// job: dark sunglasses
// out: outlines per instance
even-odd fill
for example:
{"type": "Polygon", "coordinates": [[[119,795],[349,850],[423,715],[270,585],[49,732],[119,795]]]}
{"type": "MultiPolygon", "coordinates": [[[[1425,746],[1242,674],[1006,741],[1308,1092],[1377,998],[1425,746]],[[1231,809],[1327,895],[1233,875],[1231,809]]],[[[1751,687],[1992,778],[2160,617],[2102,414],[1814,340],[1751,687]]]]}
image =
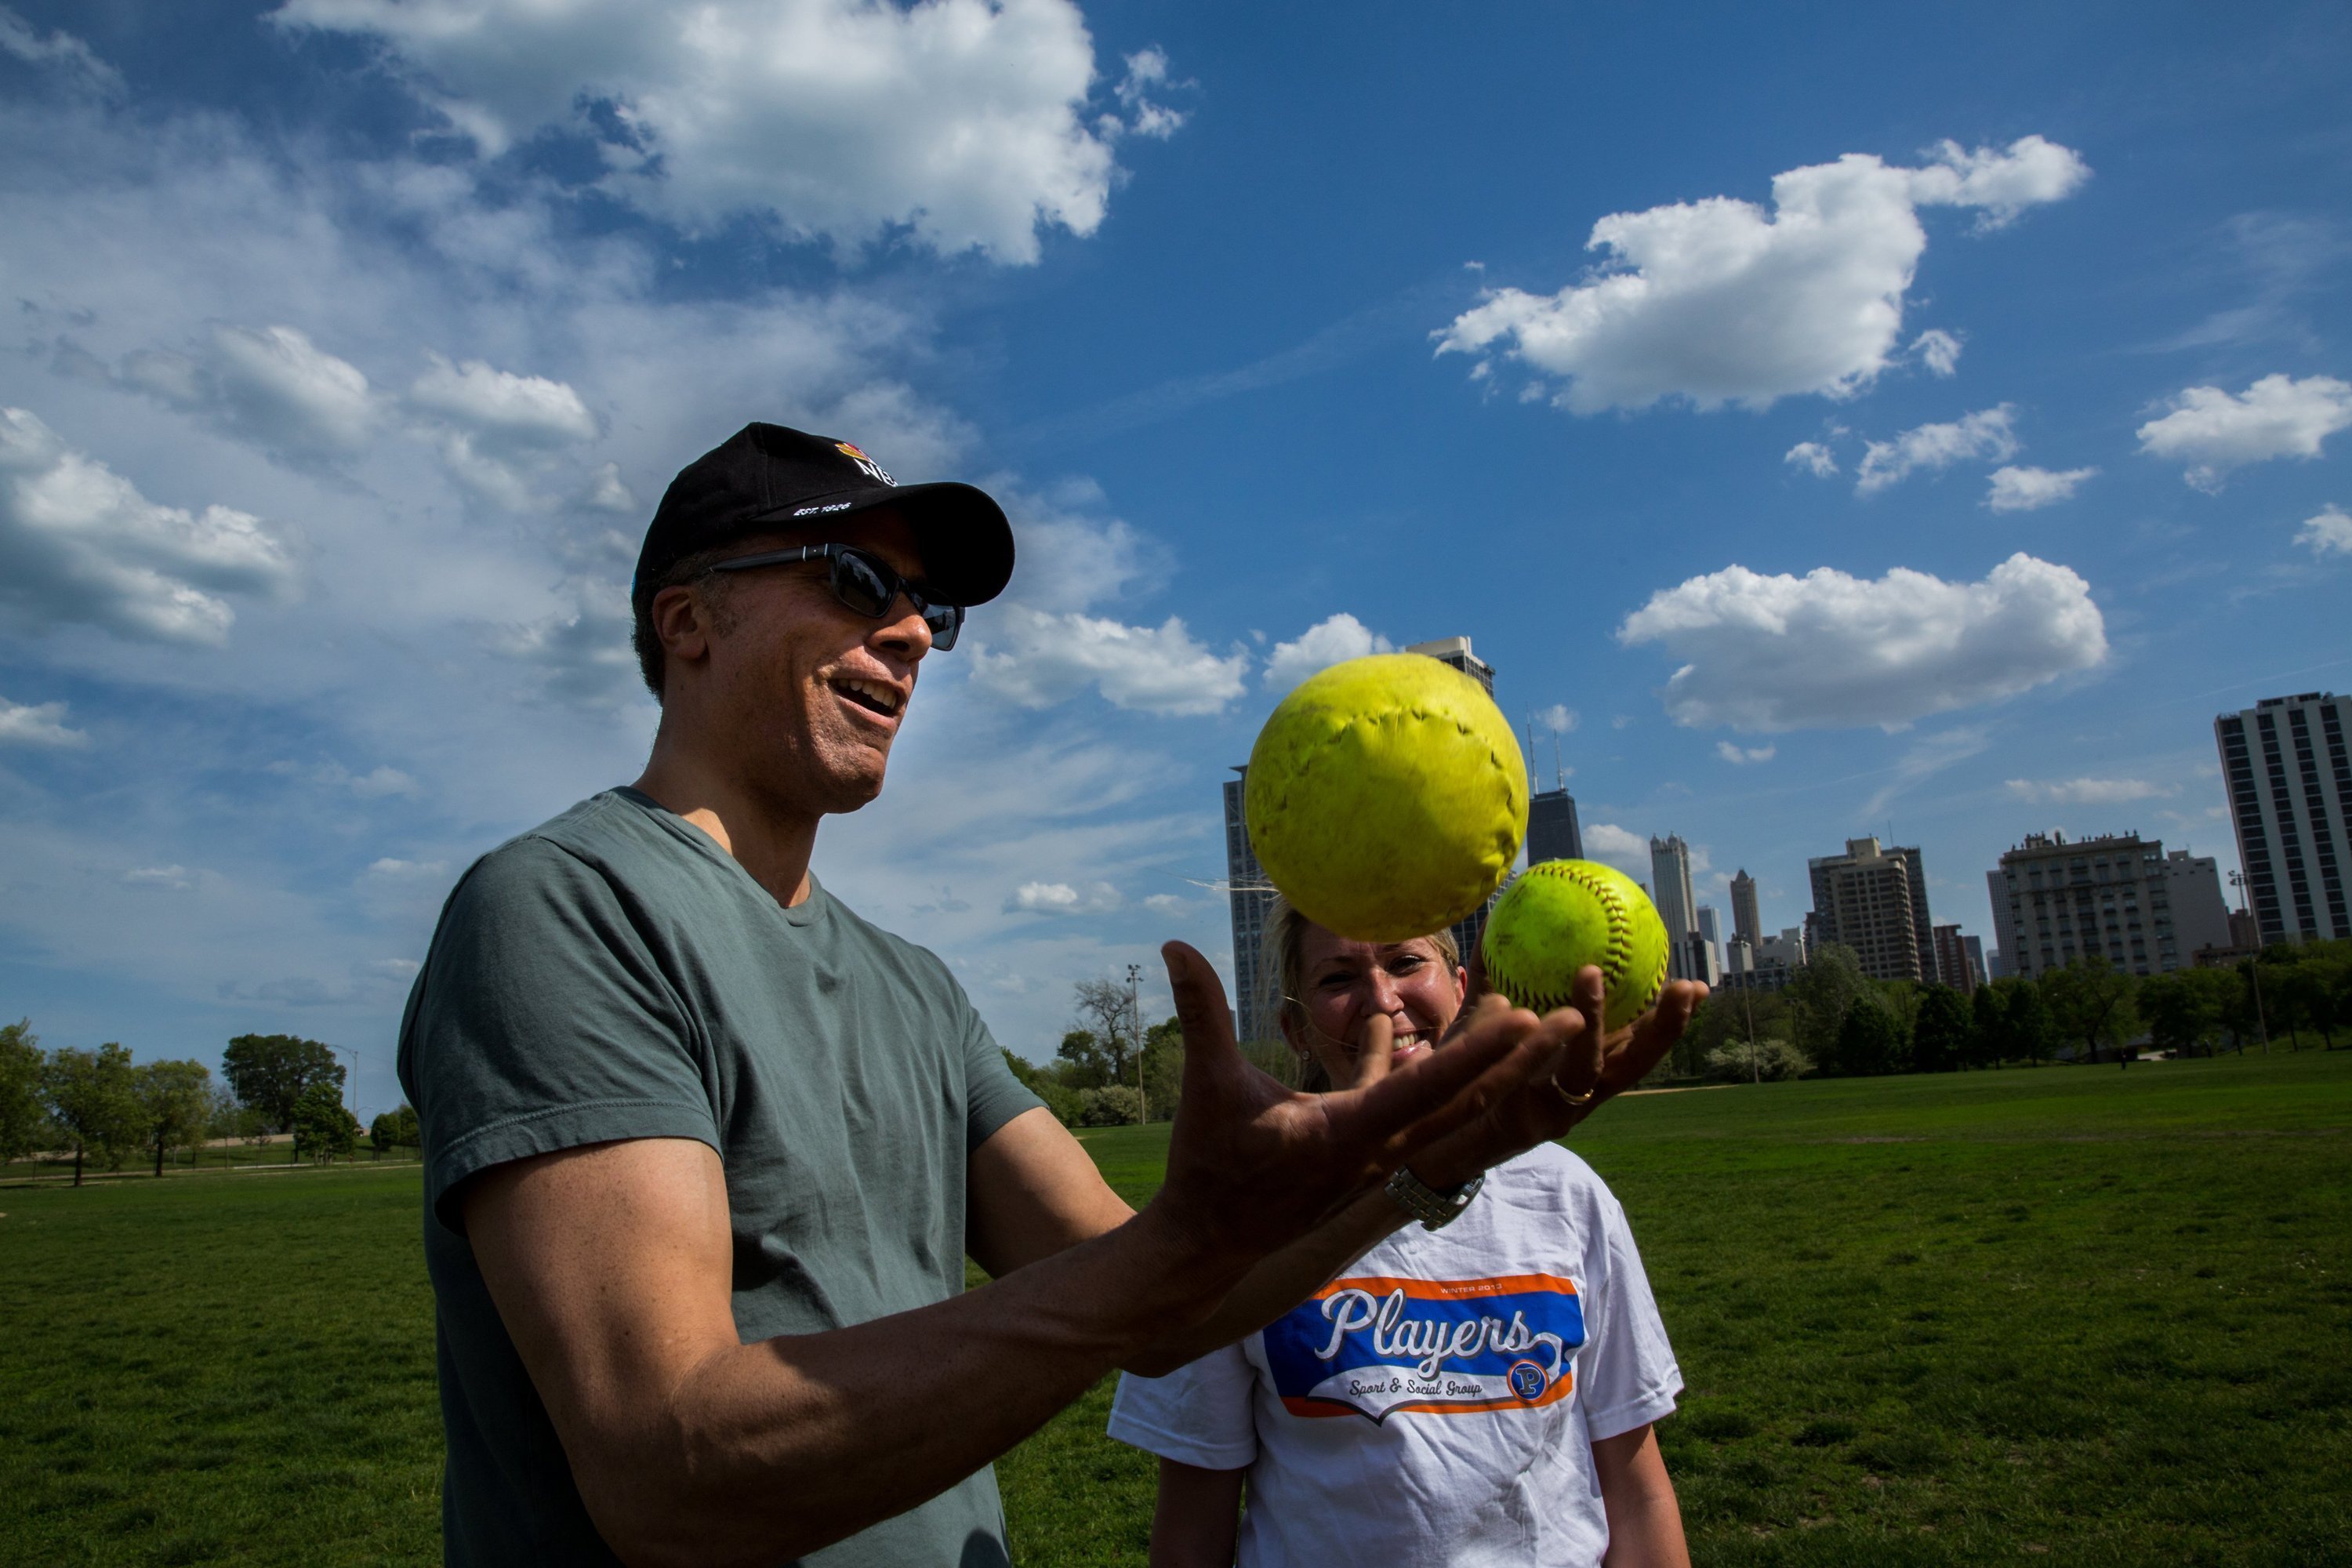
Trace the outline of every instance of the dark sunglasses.
{"type": "Polygon", "coordinates": [[[854,546],[830,543],[730,558],[712,563],[709,571],[733,572],[823,558],[828,563],[828,584],[833,595],[847,608],[872,618],[883,618],[902,593],[930,631],[932,647],[941,652],[953,648],[965,617],[964,606],[933,602],[925,593],[870,552],[854,546]]]}

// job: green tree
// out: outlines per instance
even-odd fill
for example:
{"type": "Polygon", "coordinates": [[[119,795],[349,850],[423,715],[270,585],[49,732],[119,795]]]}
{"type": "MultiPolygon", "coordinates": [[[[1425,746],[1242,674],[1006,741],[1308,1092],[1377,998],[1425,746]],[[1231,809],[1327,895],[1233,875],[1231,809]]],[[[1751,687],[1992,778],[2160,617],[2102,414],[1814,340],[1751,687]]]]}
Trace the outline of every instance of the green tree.
{"type": "Polygon", "coordinates": [[[0,1163],[23,1158],[43,1148],[47,1121],[41,1093],[45,1058],[27,1019],[0,1026],[0,1163]]]}
{"type": "Polygon", "coordinates": [[[1081,1124],[1088,1126],[1125,1125],[1139,1122],[1141,1115],[1140,1099],[1137,1090],[1130,1085],[1111,1084],[1081,1091],[1081,1124]]]}
{"type": "Polygon", "coordinates": [[[2102,1047],[2114,1047],[2119,1062],[2129,1062],[2123,1047],[2137,1032],[2138,1021],[2132,1005],[2135,978],[2095,955],[2078,958],[2044,976],[2041,988],[2059,1033],[2080,1046],[2081,1058],[2095,1063],[2102,1047]]]}
{"type": "Polygon", "coordinates": [[[2186,1053],[2210,1044],[2221,1029],[2226,995],[2237,988],[2236,977],[2220,970],[2181,970],[2148,977],[2141,982],[2134,1005],[2149,1030],[2152,1043],[2160,1048],[2186,1053]]]}
{"type": "Polygon", "coordinates": [[[164,1060],[140,1065],[133,1073],[133,1089],[141,1107],[145,1126],[145,1141],[154,1154],[154,1174],[160,1178],[168,1152],[199,1143],[206,1134],[213,1110],[211,1074],[202,1063],[192,1060],[164,1060]]]}
{"type": "Polygon", "coordinates": [[[317,1164],[355,1152],[358,1135],[357,1123],[344,1104],[339,1084],[320,1080],[307,1087],[296,1103],[291,1119],[299,1153],[317,1164]]]}
{"type": "Polygon", "coordinates": [[[2042,987],[2029,978],[2014,977],[1997,982],[1994,988],[2001,994],[2002,1043],[2001,1053],[2004,1058],[2022,1058],[2037,1067],[2053,1056],[2060,1035],[2042,987]]]}
{"type": "Polygon", "coordinates": [[[43,1098],[61,1143],[74,1153],[74,1185],[81,1185],[86,1158],[98,1160],[118,1171],[127,1152],[140,1145],[144,1129],[142,1110],[135,1089],[131,1055],[118,1043],[107,1043],[93,1052],[63,1047],[49,1054],[43,1071],[43,1098]]]}
{"type": "Polygon", "coordinates": [[[1173,1121],[1181,1101],[1184,1059],[1181,1022],[1172,1016],[1145,1030],[1142,1069],[1150,1119],[1156,1121],[1173,1121]]]}
{"type": "MultiPolygon", "coordinates": [[[[415,1147],[421,1145],[421,1134],[417,1112],[404,1101],[396,1110],[380,1114],[371,1123],[370,1141],[378,1156],[398,1147],[415,1147]]],[[[1006,1051],[1008,1060],[1015,1059],[1006,1051]]]]}
{"type": "Polygon", "coordinates": [[[295,1125],[295,1108],[306,1091],[318,1083],[328,1083],[340,1091],[345,1081],[345,1068],[336,1062],[332,1049],[325,1044],[287,1035],[246,1035],[232,1038],[223,1055],[224,1073],[241,1104],[260,1113],[272,1131],[296,1131],[296,1156],[300,1157],[300,1133],[295,1125]]]}
{"type": "Polygon", "coordinates": [[[1902,1020],[1891,1005],[1874,994],[1858,995],[1846,1009],[1836,1036],[1834,1061],[1838,1071],[1850,1076],[1868,1076],[1895,1072],[1905,1065],[1909,1045],[1903,1033],[1902,1020]]]}
{"type": "Polygon", "coordinates": [[[1100,1088],[1113,1080],[1114,1056],[1095,1032],[1086,1029],[1074,1029],[1065,1034],[1057,1047],[1058,1079],[1064,1086],[1077,1091],[1100,1088]]]}
{"type": "Polygon", "coordinates": [[[1990,984],[1979,984],[1969,1000],[1973,1024],[1969,1052],[1965,1065],[1974,1068],[1999,1067],[2008,1027],[2002,1016],[2000,994],[1990,984]]]}
{"type": "Polygon", "coordinates": [[[1825,943],[1813,951],[1785,989],[1790,1021],[1790,1039],[1815,1062],[1832,1063],[1838,1060],[1837,1042],[1845,1016],[1861,997],[1876,998],[1871,981],[1863,973],[1856,952],[1842,944],[1825,943]]]}
{"type": "Polygon", "coordinates": [[[1913,1026],[1912,1061],[1916,1071],[1930,1072],[1957,1070],[1975,1056],[1975,1019],[1969,1004],[1956,989],[1937,984],[1922,988],[1913,1026]]]}
{"type": "Polygon", "coordinates": [[[1053,1070],[1037,1067],[1000,1047],[1009,1070],[1016,1079],[1038,1096],[1052,1114],[1066,1126],[1077,1126],[1082,1110],[1078,1091],[1065,1084],[1053,1070]]]}
{"type": "Polygon", "coordinates": [[[2319,1033],[2326,1049],[2334,1050],[2333,1029],[2352,1021],[2340,1011],[2347,988],[2346,964],[2326,952],[2314,951],[2298,954],[2294,962],[2281,966],[2276,981],[2267,981],[2277,1011],[2289,1024],[2292,1040],[2305,1026],[2319,1033]]]}

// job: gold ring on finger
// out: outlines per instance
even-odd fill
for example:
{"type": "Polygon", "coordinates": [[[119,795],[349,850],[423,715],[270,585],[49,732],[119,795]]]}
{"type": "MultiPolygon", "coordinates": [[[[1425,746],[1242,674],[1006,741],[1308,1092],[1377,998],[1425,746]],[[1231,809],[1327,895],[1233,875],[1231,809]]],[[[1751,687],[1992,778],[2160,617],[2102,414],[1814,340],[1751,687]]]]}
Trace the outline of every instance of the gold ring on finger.
{"type": "Polygon", "coordinates": [[[1599,1086],[1598,1082],[1580,1095],[1570,1094],[1558,1079],[1555,1075],[1547,1079],[1548,1084],[1567,1108],[1580,1110],[1589,1108],[1597,1100],[1599,1086]]]}

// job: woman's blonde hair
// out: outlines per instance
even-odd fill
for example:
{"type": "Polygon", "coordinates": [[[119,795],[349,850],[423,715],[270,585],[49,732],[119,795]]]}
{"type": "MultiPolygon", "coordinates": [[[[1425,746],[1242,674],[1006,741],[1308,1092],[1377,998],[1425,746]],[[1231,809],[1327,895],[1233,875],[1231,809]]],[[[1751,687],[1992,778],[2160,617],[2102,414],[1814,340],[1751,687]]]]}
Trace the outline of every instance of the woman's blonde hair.
{"type": "MultiPolygon", "coordinates": [[[[1273,1014],[1284,1029],[1284,1040],[1289,1047],[1296,1088],[1313,1093],[1328,1092],[1331,1087],[1326,1069],[1308,1054],[1301,1053],[1290,1037],[1293,1026],[1302,1034],[1309,1026],[1305,1004],[1304,935],[1311,921],[1277,891],[1273,896],[1265,927],[1262,972],[1276,988],[1273,1014]]],[[[1428,941],[1451,968],[1460,968],[1460,949],[1450,929],[1441,929],[1420,939],[1428,941]]]]}

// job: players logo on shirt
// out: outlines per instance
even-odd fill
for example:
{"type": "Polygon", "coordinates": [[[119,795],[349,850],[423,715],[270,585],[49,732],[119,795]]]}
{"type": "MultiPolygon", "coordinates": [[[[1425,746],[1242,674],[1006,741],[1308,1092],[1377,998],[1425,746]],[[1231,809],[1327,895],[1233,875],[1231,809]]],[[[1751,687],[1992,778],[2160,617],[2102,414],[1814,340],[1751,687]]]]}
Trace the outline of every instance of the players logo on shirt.
{"type": "Polygon", "coordinates": [[[1264,1331],[1264,1347],[1276,1391],[1290,1413],[1306,1417],[1360,1414],[1378,1423],[1398,1411],[1451,1415],[1542,1406],[1569,1396],[1574,1386],[1572,1357],[1586,1337],[1580,1301],[1574,1282],[1558,1276],[1531,1274],[1468,1280],[1423,1280],[1371,1277],[1340,1278],[1264,1331]]]}

